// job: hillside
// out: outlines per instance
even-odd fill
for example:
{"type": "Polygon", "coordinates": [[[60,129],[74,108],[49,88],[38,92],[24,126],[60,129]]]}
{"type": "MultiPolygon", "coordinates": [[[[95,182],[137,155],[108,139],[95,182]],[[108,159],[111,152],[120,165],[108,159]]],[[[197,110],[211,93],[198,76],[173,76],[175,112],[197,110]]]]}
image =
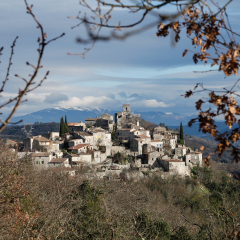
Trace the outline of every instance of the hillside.
{"type": "MultiPolygon", "coordinates": [[[[26,139],[26,134],[24,133],[23,126],[21,125],[14,125],[12,126],[7,126],[0,134],[0,138],[3,139],[9,138],[9,139],[17,141],[22,141],[25,137],[26,139]]],[[[55,122],[52,122],[48,123],[37,123],[32,125],[32,136],[37,135],[43,135],[48,133],[49,132],[58,132],[60,127],[60,124],[55,122]]]]}

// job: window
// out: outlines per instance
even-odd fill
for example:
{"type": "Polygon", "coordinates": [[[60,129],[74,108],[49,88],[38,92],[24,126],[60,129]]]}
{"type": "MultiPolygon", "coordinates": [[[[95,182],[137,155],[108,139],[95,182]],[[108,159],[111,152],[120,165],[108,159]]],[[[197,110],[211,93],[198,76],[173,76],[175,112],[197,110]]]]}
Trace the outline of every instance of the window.
{"type": "Polygon", "coordinates": [[[44,161],[42,161],[42,164],[44,164],[44,161]]]}

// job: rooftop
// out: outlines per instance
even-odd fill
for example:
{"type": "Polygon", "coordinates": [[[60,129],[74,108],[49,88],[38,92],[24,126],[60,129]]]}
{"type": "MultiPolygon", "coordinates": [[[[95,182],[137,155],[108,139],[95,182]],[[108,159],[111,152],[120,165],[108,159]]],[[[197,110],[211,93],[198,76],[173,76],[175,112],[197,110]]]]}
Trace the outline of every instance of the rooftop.
{"type": "Polygon", "coordinates": [[[161,159],[168,162],[179,162],[184,163],[186,162],[176,159],[161,159]]]}
{"type": "Polygon", "coordinates": [[[129,128],[123,128],[121,129],[117,129],[117,131],[131,131],[133,129],[129,128]]]}
{"type": "Polygon", "coordinates": [[[85,119],[85,121],[94,121],[98,119],[99,118],[92,118],[88,117],[90,118],[85,119]]]}
{"type": "Polygon", "coordinates": [[[46,138],[41,136],[42,137],[37,136],[35,137],[33,137],[33,139],[38,141],[41,142],[50,142],[52,141],[46,138]]]}
{"type": "Polygon", "coordinates": [[[38,152],[34,152],[34,154],[33,152],[31,156],[34,157],[47,157],[51,155],[51,153],[41,152],[36,153],[38,152]]]}
{"type": "Polygon", "coordinates": [[[66,161],[67,160],[69,159],[67,158],[54,158],[48,163],[62,163],[66,161]]]}
{"type": "Polygon", "coordinates": [[[151,138],[147,136],[142,134],[143,135],[138,135],[138,137],[143,138],[151,138]]]}
{"type": "Polygon", "coordinates": [[[81,136],[92,136],[92,135],[86,132],[80,131],[76,132],[75,133],[81,136]]]}
{"type": "Polygon", "coordinates": [[[77,122],[79,123],[75,122],[74,122],[72,123],[68,123],[68,126],[78,126],[83,123],[77,122]]]}
{"type": "Polygon", "coordinates": [[[78,144],[78,145],[68,148],[70,150],[76,149],[80,149],[84,147],[89,146],[89,144],[78,144]]]}

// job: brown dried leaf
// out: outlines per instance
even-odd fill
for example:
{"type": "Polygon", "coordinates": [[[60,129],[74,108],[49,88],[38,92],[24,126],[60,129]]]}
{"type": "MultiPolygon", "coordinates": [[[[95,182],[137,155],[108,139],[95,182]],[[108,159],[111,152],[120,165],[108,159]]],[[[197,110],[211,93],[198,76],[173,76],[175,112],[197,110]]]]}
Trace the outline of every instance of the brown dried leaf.
{"type": "Polygon", "coordinates": [[[186,53],[187,55],[188,50],[186,49],[183,53],[183,57],[185,57],[186,53]]]}
{"type": "Polygon", "coordinates": [[[203,145],[200,147],[200,151],[203,151],[205,148],[203,145]]]}

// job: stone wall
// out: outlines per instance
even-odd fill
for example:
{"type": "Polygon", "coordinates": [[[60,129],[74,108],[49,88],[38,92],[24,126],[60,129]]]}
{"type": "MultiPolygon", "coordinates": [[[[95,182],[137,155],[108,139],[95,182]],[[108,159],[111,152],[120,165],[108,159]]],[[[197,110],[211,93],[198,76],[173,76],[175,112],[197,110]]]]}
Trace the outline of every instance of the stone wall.
{"type": "Polygon", "coordinates": [[[112,156],[118,152],[120,153],[124,153],[125,151],[125,147],[119,146],[112,146],[111,150],[111,154],[112,156]]]}

